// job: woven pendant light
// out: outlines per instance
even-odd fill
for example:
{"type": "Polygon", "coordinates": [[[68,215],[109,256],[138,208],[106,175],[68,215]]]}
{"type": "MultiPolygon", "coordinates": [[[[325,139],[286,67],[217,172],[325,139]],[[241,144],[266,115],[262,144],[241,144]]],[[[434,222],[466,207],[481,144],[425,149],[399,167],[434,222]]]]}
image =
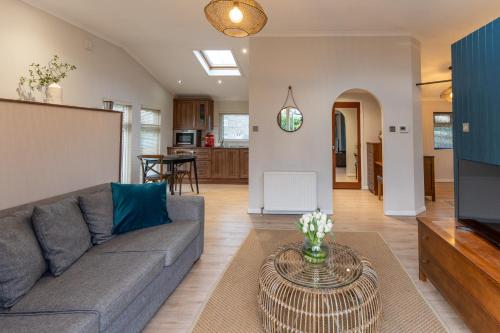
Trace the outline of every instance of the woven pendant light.
{"type": "Polygon", "coordinates": [[[206,17],[211,24],[219,31],[229,36],[242,38],[260,32],[267,22],[267,17],[261,5],[254,0],[244,0],[240,1],[226,0],[211,0],[209,4],[204,9],[206,17]]]}

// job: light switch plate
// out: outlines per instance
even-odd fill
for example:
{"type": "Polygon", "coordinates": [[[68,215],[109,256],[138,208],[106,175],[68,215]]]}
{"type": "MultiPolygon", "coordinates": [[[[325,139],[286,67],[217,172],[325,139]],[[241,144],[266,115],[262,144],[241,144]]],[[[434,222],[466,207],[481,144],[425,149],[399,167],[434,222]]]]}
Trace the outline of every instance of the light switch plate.
{"type": "Polygon", "coordinates": [[[252,131],[254,132],[258,132],[259,131],[259,127],[254,125],[253,127],[252,125],[252,131]]]}
{"type": "Polygon", "coordinates": [[[394,133],[396,132],[396,126],[391,125],[390,127],[389,125],[389,132],[394,133]]]}
{"type": "Polygon", "coordinates": [[[463,133],[469,133],[470,131],[470,127],[469,123],[463,123],[462,125],[463,129],[463,133]]]}

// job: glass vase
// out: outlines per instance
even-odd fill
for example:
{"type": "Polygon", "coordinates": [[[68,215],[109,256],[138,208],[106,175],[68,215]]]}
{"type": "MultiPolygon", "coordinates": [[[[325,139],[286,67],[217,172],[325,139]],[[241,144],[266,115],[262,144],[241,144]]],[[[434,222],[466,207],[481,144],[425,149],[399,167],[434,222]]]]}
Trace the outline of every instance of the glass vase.
{"type": "Polygon", "coordinates": [[[320,264],[325,262],[328,256],[328,248],[324,240],[312,241],[305,237],[302,251],[305,261],[315,264],[320,264]]]}

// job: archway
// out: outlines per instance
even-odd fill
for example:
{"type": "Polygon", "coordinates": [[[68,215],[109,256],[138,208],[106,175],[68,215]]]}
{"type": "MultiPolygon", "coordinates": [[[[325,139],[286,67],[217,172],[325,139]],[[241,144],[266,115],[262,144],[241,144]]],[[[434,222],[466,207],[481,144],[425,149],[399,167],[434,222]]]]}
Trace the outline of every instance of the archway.
{"type": "Polygon", "coordinates": [[[335,101],[332,110],[332,159],[333,189],[367,189],[378,195],[377,176],[383,175],[382,140],[383,115],[381,106],[377,98],[369,91],[362,89],[350,89],[339,95],[335,101]]]}

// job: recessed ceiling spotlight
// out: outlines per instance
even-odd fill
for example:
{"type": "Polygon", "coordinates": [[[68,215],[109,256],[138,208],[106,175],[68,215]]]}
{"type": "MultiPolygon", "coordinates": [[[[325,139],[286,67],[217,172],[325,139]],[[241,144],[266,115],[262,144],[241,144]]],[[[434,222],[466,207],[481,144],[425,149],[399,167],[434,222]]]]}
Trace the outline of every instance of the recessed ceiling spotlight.
{"type": "Polygon", "coordinates": [[[221,85],[222,84],[222,80],[218,80],[218,84],[221,85]]]}
{"type": "Polygon", "coordinates": [[[249,51],[245,48],[243,48],[242,51],[242,53],[247,54],[248,52],[249,51]]]}
{"type": "Polygon", "coordinates": [[[180,85],[184,82],[181,80],[179,80],[177,81],[179,85],[180,85]]]}

